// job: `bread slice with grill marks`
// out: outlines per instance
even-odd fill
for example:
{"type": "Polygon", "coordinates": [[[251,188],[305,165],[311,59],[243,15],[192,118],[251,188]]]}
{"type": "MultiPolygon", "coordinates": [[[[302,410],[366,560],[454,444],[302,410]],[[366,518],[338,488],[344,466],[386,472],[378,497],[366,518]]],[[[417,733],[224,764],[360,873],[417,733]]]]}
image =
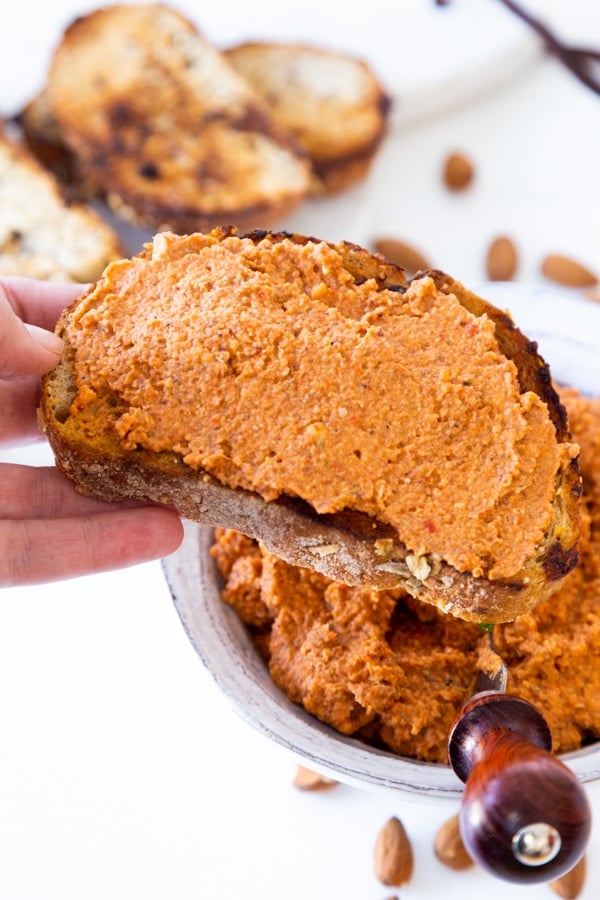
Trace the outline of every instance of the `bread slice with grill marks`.
{"type": "Polygon", "coordinates": [[[178,12],[160,4],[118,5],[99,9],[74,21],[64,34],[51,62],[47,82],[48,103],[68,149],[75,155],[81,176],[104,195],[117,213],[139,226],[188,233],[222,224],[234,224],[243,228],[271,225],[292,211],[307,194],[310,170],[308,159],[290,134],[276,123],[265,104],[191,23],[178,12]]]}
{"type": "Polygon", "coordinates": [[[374,72],[366,62],[355,57],[310,46],[275,43],[254,42],[241,44],[225,50],[226,59],[263,99],[278,122],[293,133],[310,158],[313,170],[311,189],[314,194],[334,194],[347,188],[366,177],[386,132],[391,102],[374,72]]]}

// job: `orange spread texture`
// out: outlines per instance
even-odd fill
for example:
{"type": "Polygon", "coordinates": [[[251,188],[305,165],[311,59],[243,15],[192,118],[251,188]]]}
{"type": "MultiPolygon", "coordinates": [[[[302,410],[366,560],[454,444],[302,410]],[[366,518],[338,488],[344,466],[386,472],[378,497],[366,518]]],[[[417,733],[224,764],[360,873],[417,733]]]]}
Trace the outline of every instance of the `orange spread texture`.
{"type": "MultiPolygon", "coordinates": [[[[218,530],[212,554],[225,581],[223,596],[250,628],[257,648],[266,661],[273,681],[289,698],[332,727],[403,755],[446,764],[448,735],[455,719],[475,689],[478,672],[495,669],[497,658],[490,667],[489,638],[476,623],[461,621],[407,595],[403,590],[379,591],[345,586],[306,569],[288,565],[252,541],[232,531],[218,530]]],[[[600,738],[600,466],[600,399],[585,399],[569,388],[560,390],[575,438],[580,445],[583,482],[583,530],[580,563],[553,595],[541,601],[532,611],[494,629],[494,642],[509,671],[508,691],[534,704],[547,719],[553,738],[553,752],[569,752],[600,738]]]]}
{"type": "Polygon", "coordinates": [[[325,243],[259,242],[235,236],[220,241],[208,235],[176,236],[165,232],[155,237],[151,255],[113,263],[79,308],[66,335],[76,351],[77,408],[105,398],[113,410],[114,426],[126,450],[175,451],[189,467],[205,470],[229,486],[254,490],[269,500],[283,494],[302,497],[321,514],[353,507],[391,525],[415,554],[437,554],[459,570],[494,578],[511,578],[533,552],[552,519],[552,499],[561,453],[571,453],[571,445],[558,446],[545,404],[534,393],[520,393],[514,365],[499,352],[491,320],[469,314],[454,296],[440,293],[428,276],[412,283],[405,294],[379,289],[374,279],[356,284],[335,248],[325,243]]]}

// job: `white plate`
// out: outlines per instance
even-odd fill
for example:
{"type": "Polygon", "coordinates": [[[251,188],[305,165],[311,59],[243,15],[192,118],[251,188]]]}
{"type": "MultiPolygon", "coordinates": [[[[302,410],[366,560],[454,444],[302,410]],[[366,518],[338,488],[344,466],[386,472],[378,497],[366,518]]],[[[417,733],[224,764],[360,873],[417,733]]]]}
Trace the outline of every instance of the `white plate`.
{"type": "MultiPolygon", "coordinates": [[[[253,727],[306,760],[309,765],[347,783],[384,791],[394,790],[422,798],[457,798],[462,792],[462,785],[449,767],[419,762],[369,747],[357,740],[340,735],[291,702],[274,686],[245,629],[232,609],[222,602],[219,595],[220,583],[209,549],[211,542],[211,530],[188,524],[184,543],[178,552],[164,561],[164,570],[181,620],[191,642],[222,691],[241,716],[253,727]]],[[[600,307],[561,290],[498,283],[475,286],[481,294],[499,307],[511,311],[516,322],[531,339],[538,341],[542,354],[550,364],[554,377],[565,384],[575,385],[588,394],[600,395],[600,307]]],[[[600,778],[600,743],[563,757],[584,783],[600,778]]]]}

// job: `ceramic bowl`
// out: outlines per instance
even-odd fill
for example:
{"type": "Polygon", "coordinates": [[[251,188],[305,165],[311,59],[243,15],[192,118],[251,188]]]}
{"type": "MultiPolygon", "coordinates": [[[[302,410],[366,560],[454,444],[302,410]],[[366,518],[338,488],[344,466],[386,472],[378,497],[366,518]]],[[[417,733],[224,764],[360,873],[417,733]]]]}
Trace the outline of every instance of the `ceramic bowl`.
{"type": "MultiPolygon", "coordinates": [[[[371,747],[358,740],[339,734],[288,700],[273,684],[263,662],[254,649],[248,633],[234,611],[220,600],[221,580],[209,552],[212,541],[212,530],[186,522],[185,539],[180,549],[163,563],[166,578],[184,629],[202,661],[227,699],[249,724],[305,760],[307,765],[340,781],[371,789],[397,790],[416,798],[455,799],[461,795],[463,786],[449,766],[420,762],[371,747]]],[[[560,289],[494,283],[475,286],[475,290],[500,308],[509,310],[520,329],[538,343],[541,354],[550,365],[553,376],[559,382],[576,386],[585,394],[600,395],[600,306],[560,289]]],[[[600,778],[600,746],[599,742],[562,757],[583,783],[600,778]]],[[[591,660],[590,665],[600,665],[600,660],[591,660]]]]}

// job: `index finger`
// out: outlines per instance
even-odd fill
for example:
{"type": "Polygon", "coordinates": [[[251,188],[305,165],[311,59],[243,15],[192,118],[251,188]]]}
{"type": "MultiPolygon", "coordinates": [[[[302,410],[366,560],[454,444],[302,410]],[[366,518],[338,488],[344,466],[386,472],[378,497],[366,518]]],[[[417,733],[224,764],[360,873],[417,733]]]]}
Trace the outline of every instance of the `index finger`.
{"type": "Polygon", "coordinates": [[[0,277],[0,286],[12,308],[22,321],[49,330],[53,330],[63,309],[75,301],[90,285],[84,284],[65,283],[42,281],[18,276],[0,277]]]}

